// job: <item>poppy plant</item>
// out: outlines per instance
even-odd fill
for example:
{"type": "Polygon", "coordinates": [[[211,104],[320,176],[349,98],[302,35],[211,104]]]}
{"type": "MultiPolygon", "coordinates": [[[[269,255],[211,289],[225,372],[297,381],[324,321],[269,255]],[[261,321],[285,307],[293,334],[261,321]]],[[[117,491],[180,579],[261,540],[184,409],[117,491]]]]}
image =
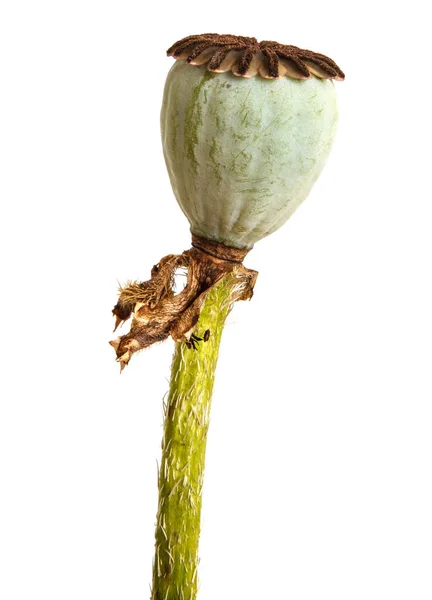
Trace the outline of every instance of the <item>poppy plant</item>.
{"type": "Polygon", "coordinates": [[[159,497],[153,577],[152,600],[194,600],[197,593],[198,547],[206,444],[213,385],[223,326],[234,302],[252,298],[257,272],[243,266],[243,260],[255,243],[280,228],[307,196],[323,168],[332,146],[336,130],[338,114],[334,80],[344,80],[344,74],[334,61],[324,55],[292,46],[233,35],[204,34],[190,36],[175,43],[166,53],[177,60],[167,75],[161,113],[162,144],[168,173],[175,196],[190,225],[193,246],[182,254],[165,256],[152,268],[150,280],[129,283],[120,289],[119,299],[113,311],[117,326],[132,317],[130,331],[111,342],[122,370],[134,353],[171,336],[176,341],[169,393],[166,401],[162,457],[159,472],[159,497]],[[185,288],[177,293],[174,282],[176,273],[183,268],[187,276],[185,288]]]}

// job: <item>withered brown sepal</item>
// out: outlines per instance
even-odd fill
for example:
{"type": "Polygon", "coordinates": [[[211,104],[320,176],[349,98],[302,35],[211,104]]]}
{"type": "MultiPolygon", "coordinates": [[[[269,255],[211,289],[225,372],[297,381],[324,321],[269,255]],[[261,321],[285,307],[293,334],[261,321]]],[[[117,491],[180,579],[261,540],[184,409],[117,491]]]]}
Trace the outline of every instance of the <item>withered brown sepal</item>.
{"type": "Polygon", "coordinates": [[[194,236],[192,239],[193,247],[179,255],[169,255],[163,258],[152,268],[150,280],[143,282],[130,282],[120,289],[119,299],[112,312],[116,319],[115,329],[132,316],[130,332],[109,343],[114,347],[122,371],[134,353],[166,339],[170,336],[177,342],[185,342],[190,349],[195,349],[198,338],[194,334],[204,302],[210,290],[224,278],[234,275],[232,293],[232,302],[251,298],[258,273],[243,266],[242,261],[247,252],[232,248],[194,236]],[[174,277],[177,270],[183,268],[187,270],[186,285],[182,291],[175,293],[174,277]]]}

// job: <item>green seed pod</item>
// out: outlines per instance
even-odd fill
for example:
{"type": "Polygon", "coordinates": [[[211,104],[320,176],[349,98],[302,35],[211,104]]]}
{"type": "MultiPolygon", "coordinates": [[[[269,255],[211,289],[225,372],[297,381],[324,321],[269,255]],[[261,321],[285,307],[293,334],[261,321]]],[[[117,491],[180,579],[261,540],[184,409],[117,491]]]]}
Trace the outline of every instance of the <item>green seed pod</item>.
{"type": "Polygon", "coordinates": [[[166,81],[161,116],[163,150],[174,194],[195,235],[236,248],[250,248],[259,240],[281,227],[308,194],[323,168],[334,140],[338,115],[335,89],[332,79],[343,79],[343,73],[331,59],[309,51],[272,42],[258,42],[253,38],[205,34],[184,39],[174,45],[167,53],[179,59],[171,68],[166,81]]]}

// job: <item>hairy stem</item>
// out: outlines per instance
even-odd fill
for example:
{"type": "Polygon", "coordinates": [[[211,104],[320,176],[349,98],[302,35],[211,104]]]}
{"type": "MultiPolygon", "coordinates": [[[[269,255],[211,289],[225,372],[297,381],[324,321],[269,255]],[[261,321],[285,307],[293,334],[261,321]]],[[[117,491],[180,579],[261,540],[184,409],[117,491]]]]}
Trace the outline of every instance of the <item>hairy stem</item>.
{"type": "Polygon", "coordinates": [[[223,327],[230,308],[232,290],[235,278],[230,276],[223,279],[208,295],[201,313],[196,333],[201,338],[208,329],[211,334],[207,341],[200,341],[196,350],[190,349],[183,343],[177,343],[173,359],[170,388],[165,413],[164,435],[162,443],[162,459],[159,474],[159,502],[157,518],[155,554],[153,569],[152,600],[195,600],[197,592],[198,547],[200,530],[200,520],[206,444],[215,371],[223,327]]]}

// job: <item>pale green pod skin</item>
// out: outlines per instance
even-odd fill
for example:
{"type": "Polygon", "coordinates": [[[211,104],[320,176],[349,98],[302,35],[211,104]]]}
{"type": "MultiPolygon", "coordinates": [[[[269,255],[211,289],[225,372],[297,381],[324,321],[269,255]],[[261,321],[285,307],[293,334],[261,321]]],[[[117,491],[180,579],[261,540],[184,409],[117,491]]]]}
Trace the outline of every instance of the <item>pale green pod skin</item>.
{"type": "Polygon", "coordinates": [[[268,80],[258,76],[247,78],[238,77],[230,72],[217,74],[179,60],[171,68],[166,81],[161,116],[161,128],[164,154],[173,190],[179,204],[189,221],[193,234],[237,248],[251,248],[254,243],[280,228],[309,193],[325,164],[334,140],[338,115],[335,87],[331,80],[312,77],[306,80],[297,80],[287,77],[275,80],[268,80]]]}

